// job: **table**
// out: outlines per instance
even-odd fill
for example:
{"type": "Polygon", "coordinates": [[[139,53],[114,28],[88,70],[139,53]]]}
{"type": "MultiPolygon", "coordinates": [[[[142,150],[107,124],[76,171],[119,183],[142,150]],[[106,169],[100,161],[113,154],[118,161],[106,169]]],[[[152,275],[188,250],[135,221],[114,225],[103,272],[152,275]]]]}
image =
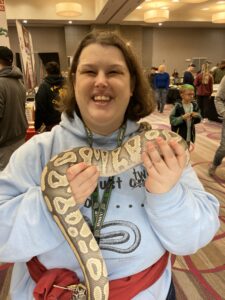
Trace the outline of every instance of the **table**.
{"type": "Polygon", "coordinates": [[[179,89],[175,88],[169,88],[167,96],[167,100],[166,103],[171,104],[175,104],[175,102],[180,101],[181,101],[181,97],[180,94],[179,89]]]}

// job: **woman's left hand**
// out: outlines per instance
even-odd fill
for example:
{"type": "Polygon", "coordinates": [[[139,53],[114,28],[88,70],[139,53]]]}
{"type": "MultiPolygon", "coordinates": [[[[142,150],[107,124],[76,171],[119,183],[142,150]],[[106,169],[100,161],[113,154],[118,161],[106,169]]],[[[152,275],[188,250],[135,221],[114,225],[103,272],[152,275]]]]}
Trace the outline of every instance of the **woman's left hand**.
{"type": "Polygon", "coordinates": [[[145,182],[145,187],[149,192],[158,194],[167,192],[171,190],[175,185],[179,179],[186,165],[187,157],[184,147],[177,142],[173,140],[168,142],[160,137],[156,139],[156,143],[162,155],[161,156],[156,146],[151,142],[147,142],[145,151],[142,153],[142,157],[144,165],[148,173],[148,176],[145,182]]]}

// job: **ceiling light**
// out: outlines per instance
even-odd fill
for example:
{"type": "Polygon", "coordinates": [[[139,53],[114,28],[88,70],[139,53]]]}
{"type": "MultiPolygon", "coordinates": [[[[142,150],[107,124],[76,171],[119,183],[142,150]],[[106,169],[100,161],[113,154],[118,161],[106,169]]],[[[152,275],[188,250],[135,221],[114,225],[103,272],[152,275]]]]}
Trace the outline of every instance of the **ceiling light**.
{"type": "Polygon", "coordinates": [[[212,15],[212,23],[225,23],[225,11],[223,12],[219,12],[212,15]]]}
{"type": "Polygon", "coordinates": [[[28,21],[26,20],[24,20],[21,22],[26,24],[28,21]]]}
{"type": "Polygon", "coordinates": [[[169,3],[166,3],[168,2],[163,1],[152,1],[148,3],[148,8],[151,8],[156,9],[164,6],[169,3]]]}
{"type": "Polygon", "coordinates": [[[77,17],[81,15],[82,13],[82,6],[80,4],[73,2],[61,2],[56,4],[56,14],[60,16],[69,17],[77,17]]]}
{"type": "Polygon", "coordinates": [[[200,9],[204,11],[210,10],[209,9],[209,7],[205,7],[205,8],[200,9]]]}
{"type": "Polygon", "coordinates": [[[167,21],[169,18],[169,10],[149,10],[144,13],[144,21],[147,23],[157,23],[167,21]]]}
{"type": "Polygon", "coordinates": [[[182,0],[182,2],[187,3],[200,3],[208,1],[209,0],[182,0]]]}

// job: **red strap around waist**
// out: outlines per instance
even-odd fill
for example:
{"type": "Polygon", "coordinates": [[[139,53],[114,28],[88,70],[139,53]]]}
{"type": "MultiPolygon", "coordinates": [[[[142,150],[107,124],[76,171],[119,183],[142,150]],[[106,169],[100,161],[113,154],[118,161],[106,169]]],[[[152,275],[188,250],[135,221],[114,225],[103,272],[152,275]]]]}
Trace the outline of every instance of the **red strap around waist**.
{"type": "MultiPolygon", "coordinates": [[[[37,257],[33,257],[27,264],[28,269],[31,277],[36,283],[36,286],[33,293],[35,300],[71,300],[72,292],[70,291],[53,287],[53,285],[57,285],[63,287],[67,287],[68,285],[77,284],[79,283],[79,279],[76,274],[72,271],[67,269],[62,269],[58,268],[47,270],[39,261],[37,257]]],[[[137,294],[146,289],[157,281],[160,277],[165,269],[167,265],[169,254],[167,251],[154,265],[138,273],[121,279],[113,280],[109,282],[109,300],[129,300],[136,296],[137,294]]]]}

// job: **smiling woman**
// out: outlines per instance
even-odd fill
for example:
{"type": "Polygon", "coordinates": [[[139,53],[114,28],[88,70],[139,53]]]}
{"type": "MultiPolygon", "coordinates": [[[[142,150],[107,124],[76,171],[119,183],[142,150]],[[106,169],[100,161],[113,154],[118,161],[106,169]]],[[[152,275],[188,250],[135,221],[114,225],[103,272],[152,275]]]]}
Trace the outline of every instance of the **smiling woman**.
{"type": "MultiPolygon", "coordinates": [[[[127,80],[127,85],[123,86],[126,90],[131,90],[128,92],[130,100],[127,107],[126,116],[132,120],[138,121],[141,118],[151,113],[154,109],[155,105],[145,77],[143,73],[142,69],[138,63],[136,58],[129,45],[116,35],[102,31],[101,33],[95,34],[93,33],[86,36],[80,44],[74,56],[69,74],[68,87],[68,93],[63,103],[62,110],[65,110],[69,117],[73,117],[73,113],[74,109],[79,116],[81,116],[79,106],[77,102],[76,93],[74,93],[74,86],[77,90],[76,80],[81,76],[84,78],[92,78],[92,85],[95,80],[97,74],[97,85],[99,85],[99,80],[106,80],[103,85],[108,83],[107,88],[100,86],[101,91],[106,90],[112,94],[114,88],[109,85],[109,80],[118,84],[122,87],[123,83],[119,83],[120,79],[127,80]],[[97,54],[100,49],[101,53],[97,54]]],[[[122,95],[120,90],[119,101],[126,101],[127,95],[122,95]]],[[[96,93],[97,88],[95,88],[95,92],[91,93],[96,93]]],[[[94,96],[94,94],[89,96],[94,96]]]]}
{"type": "Polygon", "coordinates": [[[154,110],[154,101],[142,70],[135,57],[130,46],[117,33],[94,31],[85,36],[74,55],[68,79],[67,95],[62,102],[63,113],[61,123],[48,132],[35,136],[15,152],[8,165],[0,175],[0,262],[15,262],[11,286],[11,300],[54,299],[67,300],[72,298],[81,299],[116,300],[120,299],[129,300],[151,299],[176,300],[171,273],[170,253],[185,255],[195,252],[209,242],[214,236],[219,226],[218,212],[219,206],[217,199],[204,190],[191,166],[187,161],[187,154],[180,137],[171,132],[156,130],[152,130],[150,125],[137,122],[154,110]],[[105,171],[111,166],[115,167],[115,173],[100,172],[93,160],[93,156],[105,171]],[[146,138],[145,147],[141,144],[143,134],[146,138]],[[138,157],[138,164],[129,165],[138,157]]]}
{"type": "Polygon", "coordinates": [[[76,73],[76,78],[74,84],[75,97],[76,97],[78,106],[84,122],[87,127],[92,131],[99,134],[106,135],[112,133],[123,123],[124,115],[132,95],[131,82],[130,75],[122,54],[120,50],[112,46],[104,46],[97,44],[93,44],[86,47],[82,52],[79,61],[76,73]]]}

